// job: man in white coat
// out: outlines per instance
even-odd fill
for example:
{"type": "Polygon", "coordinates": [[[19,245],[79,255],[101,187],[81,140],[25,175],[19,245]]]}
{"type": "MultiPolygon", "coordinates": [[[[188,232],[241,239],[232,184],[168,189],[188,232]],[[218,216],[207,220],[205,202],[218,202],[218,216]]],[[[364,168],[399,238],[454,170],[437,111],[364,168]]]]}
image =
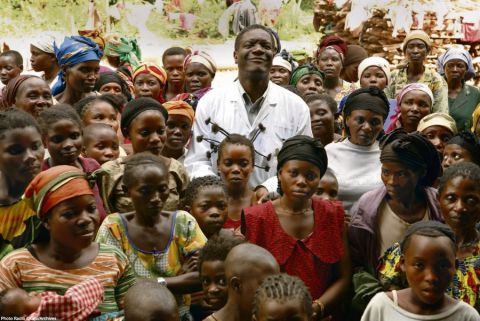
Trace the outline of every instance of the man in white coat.
{"type": "Polygon", "coordinates": [[[297,95],[269,81],[269,73],[276,48],[274,37],[268,29],[260,25],[251,25],[240,32],[235,41],[234,58],[239,70],[238,80],[226,86],[214,89],[207,93],[198,103],[193,130],[192,145],[187,155],[184,163],[191,178],[209,175],[217,175],[217,155],[210,144],[212,140],[221,142],[226,136],[218,131],[212,132],[212,122],[231,134],[235,133],[243,135],[252,140],[255,148],[258,153],[255,158],[255,165],[264,168],[256,168],[250,179],[250,186],[254,187],[260,184],[270,177],[275,176],[277,163],[276,156],[284,141],[292,136],[300,134],[312,136],[309,109],[305,102],[297,95]]]}

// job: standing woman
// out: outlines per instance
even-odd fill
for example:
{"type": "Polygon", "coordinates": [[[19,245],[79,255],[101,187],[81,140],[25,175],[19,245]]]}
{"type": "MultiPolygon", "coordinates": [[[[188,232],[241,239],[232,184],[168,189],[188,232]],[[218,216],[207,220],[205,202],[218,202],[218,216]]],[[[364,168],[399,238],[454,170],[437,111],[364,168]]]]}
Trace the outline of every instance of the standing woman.
{"type": "Polygon", "coordinates": [[[382,186],[365,193],[351,211],[351,220],[348,232],[350,248],[354,270],[355,297],[354,301],[367,305],[369,297],[364,295],[364,290],[370,282],[378,287],[376,271],[379,257],[391,246],[402,239],[404,233],[412,223],[424,220],[443,221],[436,197],[436,190],[432,186],[441,171],[440,160],[434,146],[419,133],[408,134],[400,128],[382,139],[380,161],[382,186]]]}
{"type": "Polygon", "coordinates": [[[52,93],[58,102],[73,105],[82,98],[93,94],[94,87],[99,74],[100,69],[99,64],[102,54],[97,44],[90,39],[82,36],[66,37],[60,47],[55,46],[55,52],[60,68],[58,81],[52,89],[52,93]]]}
{"type": "Polygon", "coordinates": [[[317,51],[317,63],[318,69],[322,71],[325,75],[325,78],[323,86],[328,94],[334,98],[338,103],[341,99],[341,98],[354,90],[350,83],[343,81],[340,77],[343,67],[344,60],[347,53],[347,46],[344,40],[336,36],[326,36],[321,42],[317,51]]]}
{"type": "Polygon", "coordinates": [[[154,99],[161,103],[165,101],[163,97],[163,91],[166,84],[167,79],[167,75],[164,69],[159,67],[152,63],[143,63],[136,68],[132,76],[134,88],[134,92],[135,98],[144,97],[149,97],[154,99]]]}
{"type": "Polygon", "coordinates": [[[18,109],[13,108],[0,112],[0,240],[0,259],[14,248],[24,247],[32,242],[38,231],[38,220],[28,204],[28,200],[23,197],[26,188],[31,181],[41,170],[44,154],[41,132],[38,124],[32,116],[18,109]]]}
{"type": "Polygon", "coordinates": [[[121,37],[116,34],[106,35],[105,51],[104,52],[108,62],[112,67],[117,68],[123,66],[127,67],[132,71],[140,65],[141,57],[141,52],[140,48],[137,43],[136,39],[131,38],[121,37]]]}
{"type": "Polygon", "coordinates": [[[307,64],[299,67],[292,73],[289,84],[295,87],[301,97],[305,100],[311,95],[320,94],[324,92],[323,86],[325,78],[325,74],[314,66],[315,65],[307,64]]]}
{"type": "MultiPolygon", "coordinates": [[[[131,141],[133,153],[148,152],[160,157],[165,163],[169,171],[169,194],[164,206],[164,210],[173,211],[179,208],[179,203],[188,185],[188,176],[185,169],[181,163],[175,159],[162,156],[161,153],[166,143],[167,137],[167,130],[168,112],[160,103],[151,98],[138,98],[129,102],[122,113],[121,120],[121,126],[122,134],[131,141]]],[[[126,158],[122,157],[105,163],[101,167],[107,170],[108,174],[103,176],[102,175],[100,188],[105,207],[108,213],[113,213],[118,212],[125,213],[133,210],[133,206],[131,198],[126,193],[122,186],[122,179],[125,167],[124,162],[126,158]]]]}
{"type": "Polygon", "coordinates": [[[358,45],[347,45],[347,53],[344,60],[343,65],[341,76],[342,79],[350,83],[355,83],[359,81],[358,70],[359,66],[362,61],[368,57],[367,51],[362,47],[358,45]]]}
{"type": "Polygon", "coordinates": [[[126,101],[130,101],[132,98],[132,93],[131,93],[127,83],[123,80],[117,72],[101,72],[96,82],[94,90],[102,94],[111,93],[109,94],[119,95],[123,96],[126,101]]]}
{"type": "Polygon", "coordinates": [[[406,64],[397,67],[397,70],[393,71],[391,77],[391,82],[386,89],[385,92],[388,98],[393,99],[397,98],[400,92],[407,84],[414,83],[422,83],[429,87],[433,95],[433,112],[439,112],[448,113],[448,89],[447,84],[443,77],[434,70],[425,66],[426,57],[430,50],[432,45],[432,41],[426,33],[420,30],[413,30],[405,38],[402,47],[406,60],[406,64]]]}
{"type": "Polygon", "coordinates": [[[30,45],[30,51],[31,55],[30,62],[33,70],[37,72],[43,72],[42,78],[45,80],[50,87],[53,87],[57,81],[57,76],[60,69],[55,54],[54,47],[55,37],[48,34],[43,33],[38,36],[34,40],[30,45]]]}
{"type": "Polygon", "coordinates": [[[129,260],[121,251],[110,245],[93,242],[99,225],[99,218],[90,184],[94,177],[88,177],[80,170],[71,166],[62,165],[53,167],[36,175],[27,188],[25,194],[41,222],[41,230],[39,236],[31,246],[14,251],[0,261],[0,290],[11,288],[21,288],[28,292],[41,292],[52,291],[62,294],[69,288],[86,279],[95,278],[101,283],[104,289],[104,299],[97,307],[103,320],[108,316],[117,316],[124,306],[123,299],[128,289],[136,282],[129,260]]]}
{"type": "Polygon", "coordinates": [[[277,259],[282,271],[302,279],[315,300],[314,309],[320,319],[336,313],[341,306],[350,282],[351,268],[343,227],[344,213],[341,203],[326,201],[313,197],[320,180],[327,168],[327,155],[320,141],[307,136],[299,135],[286,140],[278,155],[278,174],[280,198],[276,200],[245,209],[242,218],[242,232],[249,242],[266,248],[277,259]]]}
{"type": "Polygon", "coordinates": [[[391,118],[390,124],[386,131],[388,133],[397,128],[404,128],[409,133],[416,131],[419,123],[424,117],[432,113],[432,108],[434,101],[433,95],[430,89],[425,85],[421,83],[413,83],[405,86],[397,97],[397,106],[394,114],[391,118]]]}
{"type": "Polygon", "coordinates": [[[276,55],[272,62],[272,66],[270,72],[270,80],[274,83],[280,86],[285,86],[289,84],[290,78],[293,71],[294,70],[293,65],[290,61],[285,58],[291,57],[286,51],[284,52],[276,55]]]}
{"type": "Polygon", "coordinates": [[[470,54],[462,48],[453,47],[448,49],[438,60],[439,73],[445,77],[448,85],[448,98],[449,114],[454,118],[459,131],[472,127],[472,115],[475,109],[480,102],[480,90],[476,87],[464,83],[475,76],[475,71],[470,54]]]}
{"type": "Polygon", "coordinates": [[[337,178],[339,187],[338,199],[343,202],[345,208],[348,212],[351,207],[364,193],[381,186],[380,171],[381,165],[379,159],[380,151],[377,139],[383,128],[383,125],[389,109],[388,101],[383,91],[375,87],[367,87],[355,91],[349,95],[344,108],[344,122],[347,138],[340,142],[328,144],[325,148],[329,159],[329,167],[337,178]]]}

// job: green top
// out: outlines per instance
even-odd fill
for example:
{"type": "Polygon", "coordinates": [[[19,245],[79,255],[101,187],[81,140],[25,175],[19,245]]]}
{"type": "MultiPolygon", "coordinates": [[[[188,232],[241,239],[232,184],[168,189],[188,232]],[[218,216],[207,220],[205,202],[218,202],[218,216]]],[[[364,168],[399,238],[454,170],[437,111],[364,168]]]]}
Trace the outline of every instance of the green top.
{"type": "Polygon", "coordinates": [[[466,130],[470,130],[472,126],[472,115],[476,107],[480,102],[480,90],[476,87],[465,84],[461,92],[457,96],[456,98],[448,98],[449,113],[455,120],[458,131],[466,130]]]}

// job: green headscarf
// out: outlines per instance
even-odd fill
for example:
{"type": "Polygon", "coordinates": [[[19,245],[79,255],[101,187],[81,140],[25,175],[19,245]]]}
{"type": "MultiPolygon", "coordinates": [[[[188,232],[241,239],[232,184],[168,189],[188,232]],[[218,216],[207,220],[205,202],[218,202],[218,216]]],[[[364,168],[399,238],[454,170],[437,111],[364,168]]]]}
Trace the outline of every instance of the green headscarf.
{"type": "Polygon", "coordinates": [[[322,80],[322,82],[323,82],[325,78],[324,73],[314,66],[315,65],[309,64],[304,64],[306,65],[299,66],[291,75],[289,84],[295,86],[302,77],[306,75],[315,74],[319,76],[322,80]]]}
{"type": "Polygon", "coordinates": [[[105,55],[113,57],[119,57],[121,62],[128,62],[134,69],[140,65],[141,57],[141,52],[136,40],[137,39],[115,36],[107,38],[107,42],[105,48],[105,55]]]}

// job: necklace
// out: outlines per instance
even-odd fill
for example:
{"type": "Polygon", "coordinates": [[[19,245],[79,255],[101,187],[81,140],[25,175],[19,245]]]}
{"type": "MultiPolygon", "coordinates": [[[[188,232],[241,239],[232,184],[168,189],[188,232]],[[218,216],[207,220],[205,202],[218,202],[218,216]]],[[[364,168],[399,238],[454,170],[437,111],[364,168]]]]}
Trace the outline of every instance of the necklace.
{"type": "Polygon", "coordinates": [[[287,206],[283,205],[281,199],[280,202],[280,206],[279,211],[284,214],[293,215],[297,216],[300,215],[304,215],[310,211],[312,211],[311,204],[311,202],[308,203],[308,206],[300,211],[293,211],[289,209],[288,208],[287,206]]]}

